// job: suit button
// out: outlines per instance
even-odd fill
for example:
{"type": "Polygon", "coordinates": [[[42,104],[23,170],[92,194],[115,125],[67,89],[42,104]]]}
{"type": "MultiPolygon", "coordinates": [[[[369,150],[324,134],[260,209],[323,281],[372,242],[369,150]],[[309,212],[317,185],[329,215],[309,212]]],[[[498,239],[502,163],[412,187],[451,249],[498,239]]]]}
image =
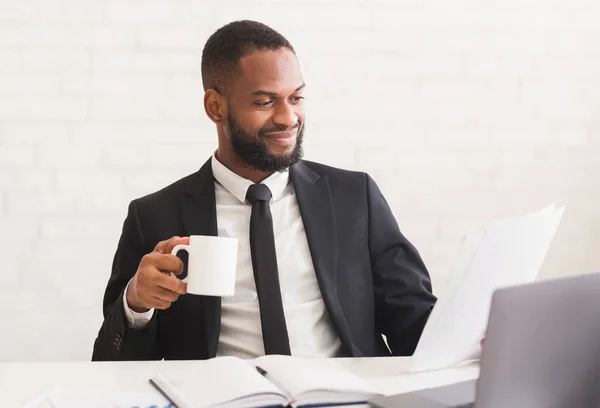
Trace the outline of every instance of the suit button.
{"type": "Polygon", "coordinates": [[[116,334],[116,335],[114,338],[112,343],[115,349],[120,352],[121,350],[122,352],[123,344],[123,339],[121,335],[120,334],[116,334]]]}

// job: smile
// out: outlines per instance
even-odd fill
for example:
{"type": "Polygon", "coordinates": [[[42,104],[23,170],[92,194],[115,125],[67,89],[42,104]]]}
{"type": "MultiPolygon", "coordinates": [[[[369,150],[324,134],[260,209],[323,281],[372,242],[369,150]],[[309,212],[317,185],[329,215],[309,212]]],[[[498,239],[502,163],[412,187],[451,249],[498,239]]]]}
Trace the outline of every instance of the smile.
{"type": "Polygon", "coordinates": [[[276,132],[272,132],[265,134],[265,136],[270,138],[277,139],[288,139],[293,137],[297,135],[297,130],[292,130],[288,131],[276,132]]]}

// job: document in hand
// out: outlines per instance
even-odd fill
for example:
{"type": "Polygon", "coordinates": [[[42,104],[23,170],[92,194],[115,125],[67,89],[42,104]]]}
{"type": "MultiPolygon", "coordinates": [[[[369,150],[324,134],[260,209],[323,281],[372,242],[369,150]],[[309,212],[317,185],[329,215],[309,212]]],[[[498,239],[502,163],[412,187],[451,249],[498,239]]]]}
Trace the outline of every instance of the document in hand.
{"type": "Polygon", "coordinates": [[[176,374],[160,374],[150,379],[158,389],[175,405],[179,408],[224,407],[232,408],[256,406],[317,406],[364,403],[379,394],[363,381],[334,360],[310,359],[272,355],[257,358],[253,360],[244,360],[234,357],[220,357],[200,362],[176,374]]]}
{"type": "Polygon", "coordinates": [[[533,282],[536,277],[552,241],[565,208],[556,209],[554,205],[532,214],[516,218],[497,220],[481,233],[467,237],[450,274],[446,290],[438,300],[425,327],[415,352],[410,361],[410,370],[415,371],[433,370],[448,367],[470,358],[479,348],[479,342],[484,336],[493,292],[498,288],[533,282]]]}

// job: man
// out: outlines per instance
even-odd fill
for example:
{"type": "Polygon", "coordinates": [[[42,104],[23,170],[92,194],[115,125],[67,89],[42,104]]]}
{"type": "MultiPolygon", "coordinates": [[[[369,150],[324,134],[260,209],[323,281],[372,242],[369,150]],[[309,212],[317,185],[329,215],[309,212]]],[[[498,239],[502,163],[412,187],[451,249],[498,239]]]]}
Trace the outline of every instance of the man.
{"type": "Polygon", "coordinates": [[[288,354],[314,357],[412,355],[435,300],[427,271],[416,249],[404,238],[380,190],[368,175],[301,160],[305,118],[303,99],[304,82],[293,47],[281,34],[258,22],[240,21],[223,26],[208,39],[202,54],[205,111],[217,128],[218,150],[199,171],[155,193],[131,202],[104,297],[104,321],[94,345],[93,360],[205,359],[226,354],[249,358],[265,354],[288,354]],[[183,261],[169,254],[175,245],[188,242],[190,235],[215,235],[239,238],[239,248],[235,297],[186,296],[186,285],[178,278],[185,274],[183,261]]]}

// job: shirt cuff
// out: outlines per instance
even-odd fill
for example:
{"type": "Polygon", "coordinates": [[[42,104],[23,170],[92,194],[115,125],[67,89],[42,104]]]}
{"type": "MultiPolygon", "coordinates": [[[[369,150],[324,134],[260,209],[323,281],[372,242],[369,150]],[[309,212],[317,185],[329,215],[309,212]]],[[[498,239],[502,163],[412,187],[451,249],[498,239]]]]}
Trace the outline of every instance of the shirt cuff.
{"type": "Polygon", "coordinates": [[[130,328],[137,329],[141,329],[145,327],[152,318],[154,313],[154,309],[153,308],[145,312],[139,313],[132,310],[128,305],[126,296],[128,287],[132,280],[130,280],[125,289],[123,296],[123,304],[128,326],[130,328]]]}

